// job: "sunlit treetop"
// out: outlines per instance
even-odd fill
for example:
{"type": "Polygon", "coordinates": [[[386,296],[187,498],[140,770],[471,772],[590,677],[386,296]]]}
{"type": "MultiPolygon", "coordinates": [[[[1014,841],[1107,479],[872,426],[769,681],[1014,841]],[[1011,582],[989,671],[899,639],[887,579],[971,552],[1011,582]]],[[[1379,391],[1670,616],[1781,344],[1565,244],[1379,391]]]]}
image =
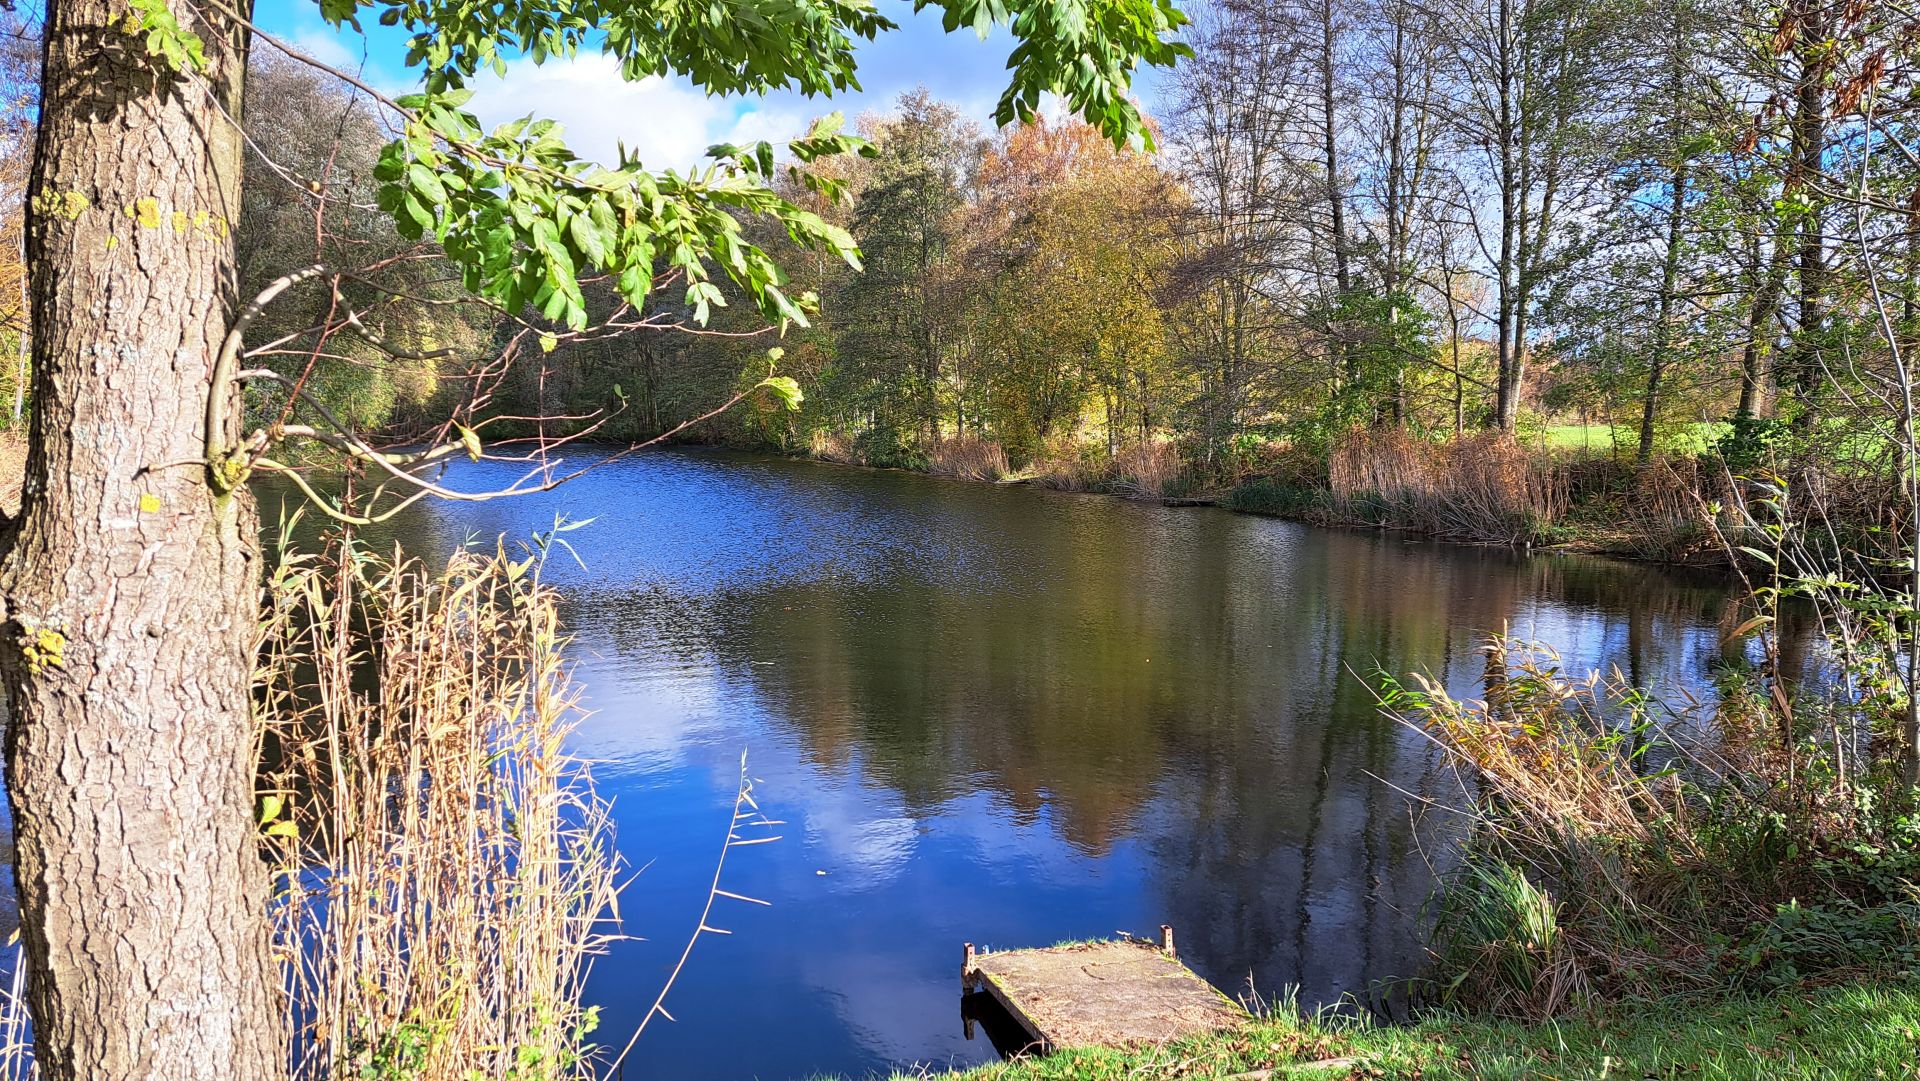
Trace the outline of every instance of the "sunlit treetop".
{"type": "MultiPolygon", "coordinates": [[[[358,28],[366,18],[410,31],[408,64],[424,72],[422,92],[391,103],[402,115],[401,133],[381,158],[379,202],[411,240],[432,237],[462,270],[467,289],[512,311],[531,305],[549,319],[579,329],[587,319],[580,278],[607,274],[627,301],[641,306],[663,273],[685,283],[684,301],[699,322],[725,300],[712,278],[716,266],[775,324],[805,323],[810,299],[787,296],[784,275],[769,254],[743,238],[740,217],[758,215],[780,222],[793,242],[832,251],[857,267],[859,251],[849,234],[775,194],[776,154],[769,144],[711,147],[708,167],[684,173],[652,170],[622,149],[619,162],[581,162],[568,149],[558,124],[532,118],[485,131],[465,108],[477,72],[503,73],[510,57],[564,58],[595,47],[618,59],[626,80],[679,74],[712,93],[754,93],[787,89],[813,95],[856,89],[855,46],[897,26],[863,0],[317,0],[321,12],[336,28],[358,28]]],[[[1008,28],[1017,42],[995,118],[1002,124],[1033,118],[1044,93],[1054,93],[1116,143],[1151,139],[1127,91],[1136,65],[1170,66],[1189,51],[1173,37],[1188,20],[1170,0],[914,0],[915,11],[938,6],[947,30],[1008,28]]],[[[838,186],[803,169],[817,157],[865,150],[834,114],[787,146],[792,178],[813,190],[837,198],[838,186]]],[[[199,65],[199,44],[188,31],[168,28],[167,0],[132,0],[144,20],[150,51],[179,68],[199,65]]]]}

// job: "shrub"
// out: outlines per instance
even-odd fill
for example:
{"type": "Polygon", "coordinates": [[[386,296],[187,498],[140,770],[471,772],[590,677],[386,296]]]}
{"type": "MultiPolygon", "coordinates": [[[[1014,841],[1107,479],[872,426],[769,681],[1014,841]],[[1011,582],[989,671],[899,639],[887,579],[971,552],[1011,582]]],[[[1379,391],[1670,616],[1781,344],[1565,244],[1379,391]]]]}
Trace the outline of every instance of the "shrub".
{"type": "Polygon", "coordinates": [[[1230,491],[1223,504],[1229,509],[1250,513],[1264,514],[1315,521],[1330,521],[1335,517],[1332,498],[1325,489],[1298,485],[1267,478],[1258,478],[1243,483],[1230,491]]]}
{"type": "Polygon", "coordinates": [[[902,435],[898,429],[890,426],[876,426],[860,433],[854,440],[861,462],[873,467],[925,472],[928,466],[927,455],[902,435]]]}

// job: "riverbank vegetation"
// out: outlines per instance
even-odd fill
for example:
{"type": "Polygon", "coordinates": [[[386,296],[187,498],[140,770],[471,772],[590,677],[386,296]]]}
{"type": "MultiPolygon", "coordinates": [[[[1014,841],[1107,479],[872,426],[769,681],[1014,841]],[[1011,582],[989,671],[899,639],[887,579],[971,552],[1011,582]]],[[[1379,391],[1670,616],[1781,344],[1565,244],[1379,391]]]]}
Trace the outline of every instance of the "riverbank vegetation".
{"type": "Polygon", "coordinates": [[[1311,1017],[1278,1010],[1244,1032],[1220,1033],[1168,1046],[1134,1050],[1079,1049],[1041,1058],[1027,1058],[957,1073],[925,1071],[895,1075],[894,1081],[929,1078],[950,1081],[1100,1081],[1159,1078],[1271,1081],[1294,1078],[1322,1081],[1515,1081],[1552,1078],[1697,1078],[1707,1081],[1840,1081],[1910,1076],[1920,1036],[1920,985],[1862,984],[1710,1002],[1674,1001],[1603,1010],[1546,1026],[1440,1012],[1404,1027],[1372,1024],[1322,1013],[1311,1017]]]}
{"type": "MultiPolygon", "coordinates": [[[[249,363],[276,372],[371,442],[407,443],[448,434],[447,418],[503,452],[574,436],[623,444],[670,434],[861,464],[1150,498],[1200,496],[1251,512],[1505,544],[1578,543],[1638,559],[1722,564],[1712,508],[1738,505],[1736,477],[1792,473],[1798,492],[1859,492],[1822,508],[1849,530],[1907,530],[1873,513],[1900,478],[1906,345],[1920,317],[1904,199],[1913,165],[1895,151],[1909,119],[1889,98],[1905,77],[1900,17],[1879,10],[1652,0],[1609,6],[1489,0],[1512,24],[1502,35],[1475,5],[1212,4],[1186,36],[1196,53],[1161,89],[1153,153],[1115,144],[1076,119],[1044,119],[990,133],[952,105],[915,91],[855,124],[872,147],[814,163],[836,200],[794,181],[781,192],[860,244],[862,268],[794,244],[779,221],[749,215],[743,235],[778,256],[813,315],[774,339],[756,305],[725,281],[695,299],[660,290],[635,309],[603,278],[579,285],[593,332],[456,301],[459,275],[434,245],[402,237],[379,208],[377,106],[353,88],[270,51],[254,58],[248,108],[260,120],[235,236],[245,292],[272,284],[288,251],[353,271],[335,290],[286,296],[261,313],[249,363]],[[803,387],[804,401],[754,391],[756,406],[684,427],[767,378],[769,363],[803,387]],[[335,194],[317,207],[284,197],[287,178],[316,178],[335,194]]],[[[307,430],[278,394],[252,396],[250,422],[307,430]]],[[[32,62],[16,47],[10,84],[30,111],[32,62]]],[[[16,138],[0,157],[18,165],[30,144],[16,138]]]]}

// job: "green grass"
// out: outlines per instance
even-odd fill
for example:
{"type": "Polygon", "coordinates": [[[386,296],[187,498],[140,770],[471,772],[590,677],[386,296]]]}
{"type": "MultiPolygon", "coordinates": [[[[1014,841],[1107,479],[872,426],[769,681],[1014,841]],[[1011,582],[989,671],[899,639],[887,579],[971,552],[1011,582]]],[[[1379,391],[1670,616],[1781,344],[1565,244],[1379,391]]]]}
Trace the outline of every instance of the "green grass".
{"type": "MultiPolygon", "coordinates": [[[[1527,434],[1527,441],[1558,449],[1577,449],[1601,452],[1612,450],[1617,443],[1630,448],[1637,445],[1638,427],[1612,427],[1602,424],[1545,426],[1527,434]]],[[[1664,433],[1662,448],[1675,453],[1700,454],[1709,450],[1727,426],[1719,422],[1701,422],[1688,425],[1681,431],[1664,433]]]]}
{"type": "Polygon", "coordinates": [[[1227,1078],[1257,1070],[1271,1070],[1274,1078],[1374,1078],[1407,1081],[1472,1081],[1672,1078],[1771,1081],[1920,1078],[1920,983],[1858,985],[1704,1004],[1681,1001],[1615,1009],[1580,1019],[1533,1026],[1479,1019],[1436,1017],[1406,1028],[1292,1020],[1262,1023],[1254,1028],[1131,1053],[1104,1049],[1068,1051],[1049,1057],[989,1066],[961,1074],[900,1074],[894,1079],[945,1078],[951,1081],[1103,1081],[1126,1078],[1227,1078]],[[1297,1064],[1333,1058],[1348,1059],[1344,1065],[1307,1069],[1297,1064]]]}

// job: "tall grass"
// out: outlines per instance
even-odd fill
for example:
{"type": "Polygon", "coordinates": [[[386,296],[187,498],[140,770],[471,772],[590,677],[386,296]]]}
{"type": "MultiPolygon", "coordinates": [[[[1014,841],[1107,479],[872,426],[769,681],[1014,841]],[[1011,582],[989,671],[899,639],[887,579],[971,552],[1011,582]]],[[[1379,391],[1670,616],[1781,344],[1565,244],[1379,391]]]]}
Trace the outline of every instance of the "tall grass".
{"type": "Polygon", "coordinates": [[[1005,451],[1000,444],[976,435],[958,435],[932,440],[927,448],[928,472],[937,475],[953,476],[968,480],[994,482],[1008,476],[1011,472],[1005,451]]]}
{"type": "Polygon", "coordinates": [[[865,460],[852,439],[842,433],[817,429],[811,436],[809,453],[814,459],[842,465],[866,465],[865,460]]]}
{"type": "Polygon", "coordinates": [[[1121,449],[1110,464],[1111,488],[1116,493],[1136,498],[1155,499],[1164,498],[1185,472],[1176,444],[1163,440],[1153,440],[1134,443],[1121,449]]]}
{"type": "Polygon", "coordinates": [[[1021,472],[1031,484],[1057,491],[1086,492],[1103,490],[1106,479],[1106,464],[1103,455],[1096,457],[1086,448],[1070,440],[1055,440],[1047,445],[1021,472]]]}
{"type": "Polygon", "coordinates": [[[1055,490],[1112,493],[1130,498],[1156,500],[1165,497],[1187,474],[1175,443],[1159,439],[1128,444],[1109,457],[1102,448],[1061,440],[1051,445],[1024,470],[1024,475],[1033,484],[1055,490]]]}
{"type": "Polygon", "coordinates": [[[1912,825],[1880,775],[1847,764],[1851,750],[1829,709],[1808,699],[1783,715],[1783,699],[1731,682],[1712,712],[1695,702],[1663,707],[1618,674],[1571,676],[1544,646],[1499,636],[1489,640],[1485,700],[1460,700],[1433,680],[1385,681],[1385,708],[1429,736],[1469,783],[1462,859],[1435,897],[1431,943],[1438,998],[1453,1004],[1531,1019],[1554,1015],[1594,997],[1662,999],[1681,993],[1788,984],[1813,975],[1891,974],[1920,966],[1920,851],[1912,825]]]}
{"type": "Polygon", "coordinates": [[[1524,447],[1509,436],[1493,431],[1440,444],[1397,428],[1356,431],[1338,443],[1328,458],[1328,483],[1336,504],[1343,504],[1350,517],[1371,523],[1409,528],[1449,538],[1501,543],[1523,543],[1542,539],[1567,509],[1567,487],[1564,473],[1550,457],[1524,447]]]}
{"type": "Polygon", "coordinates": [[[322,557],[286,555],[272,574],[256,684],[266,769],[260,808],[264,839],[279,870],[272,912],[285,979],[293,1071],[296,1078],[383,1077],[454,1081],[588,1077],[594,1013],[579,1001],[591,960],[610,938],[617,870],[606,805],[596,796],[584,763],[564,750],[564,739],[581,715],[551,592],[540,583],[538,557],[461,551],[438,573],[416,562],[341,546],[322,557]]]}

